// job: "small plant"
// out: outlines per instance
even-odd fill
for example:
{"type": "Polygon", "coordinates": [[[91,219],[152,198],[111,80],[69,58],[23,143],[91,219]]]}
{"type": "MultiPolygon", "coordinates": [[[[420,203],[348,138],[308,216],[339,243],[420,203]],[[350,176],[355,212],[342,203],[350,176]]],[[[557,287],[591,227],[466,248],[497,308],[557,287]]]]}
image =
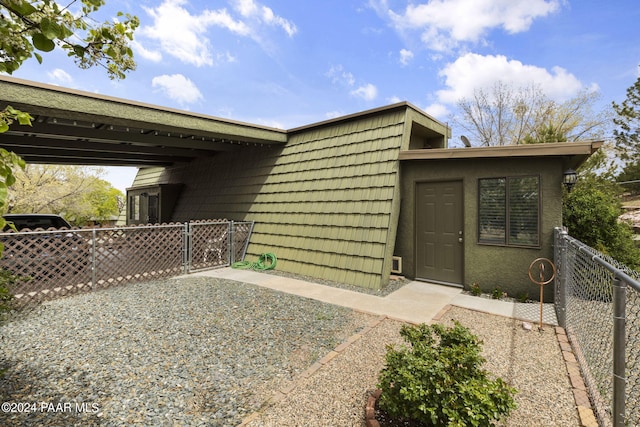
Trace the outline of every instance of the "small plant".
{"type": "Polygon", "coordinates": [[[16,276],[9,271],[0,269],[0,314],[3,314],[11,310],[14,296],[10,291],[9,286],[22,278],[16,276]]]}
{"type": "Polygon", "coordinates": [[[493,299],[500,299],[505,298],[509,295],[507,293],[503,291],[500,287],[495,287],[492,292],[492,294],[491,294],[493,299]]]}
{"type": "Polygon", "coordinates": [[[482,289],[481,289],[479,284],[475,282],[470,286],[470,293],[474,296],[480,296],[482,293],[482,289]]]}
{"type": "Polygon", "coordinates": [[[460,323],[456,322],[450,329],[438,324],[431,325],[403,326],[399,334],[411,344],[410,348],[404,346],[397,350],[392,346],[387,346],[386,365],[381,372],[378,385],[382,392],[379,402],[380,409],[399,420],[414,421],[434,426],[490,426],[509,414],[516,406],[513,396],[516,391],[499,378],[491,381],[487,372],[480,367],[486,360],[480,355],[482,342],[460,323]]]}
{"type": "Polygon", "coordinates": [[[529,294],[526,292],[523,292],[519,293],[517,298],[518,302],[523,303],[525,303],[529,301],[530,299],[529,294]]]}

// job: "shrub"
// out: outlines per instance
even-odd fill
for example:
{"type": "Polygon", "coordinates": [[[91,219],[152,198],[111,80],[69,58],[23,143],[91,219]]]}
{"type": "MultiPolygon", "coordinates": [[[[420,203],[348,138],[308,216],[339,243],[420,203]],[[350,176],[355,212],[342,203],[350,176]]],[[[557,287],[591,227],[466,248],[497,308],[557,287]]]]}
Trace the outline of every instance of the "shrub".
{"type": "Polygon", "coordinates": [[[591,247],[612,257],[623,264],[633,269],[640,269],[640,250],[634,245],[632,229],[628,223],[619,221],[619,216],[623,213],[620,197],[620,188],[606,181],[591,177],[587,177],[578,181],[571,193],[565,195],[565,202],[563,208],[563,221],[570,235],[591,247]]]}
{"type": "Polygon", "coordinates": [[[482,290],[478,283],[474,282],[470,287],[470,293],[474,296],[479,296],[482,294],[482,290]]]}
{"type": "Polygon", "coordinates": [[[498,299],[505,298],[509,295],[507,293],[503,291],[500,287],[495,287],[492,292],[492,298],[494,299],[498,299]]]}
{"type": "Polygon", "coordinates": [[[522,292],[518,294],[517,298],[518,302],[523,303],[525,303],[529,301],[530,299],[530,297],[528,293],[526,292],[522,292]]]}
{"type": "Polygon", "coordinates": [[[411,344],[410,348],[404,346],[397,350],[392,346],[387,347],[385,368],[381,371],[378,385],[382,392],[379,403],[380,408],[395,418],[415,421],[434,426],[489,426],[511,412],[515,408],[514,391],[500,377],[492,381],[481,367],[485,360],[481,356],[481,342],[466,328],[456,321],[454,327],[448,328],[437,324],[433,325],[403,326],[399,334],[411,344]]]}
{"type": "Polygon", "coordinates": [[[20,277],[16,276],[9,271],[0,269],[0,314],[10,311],[12,307],[12,303],[14,296],[10,291],[9,286],[21,279],[20,277]]]}

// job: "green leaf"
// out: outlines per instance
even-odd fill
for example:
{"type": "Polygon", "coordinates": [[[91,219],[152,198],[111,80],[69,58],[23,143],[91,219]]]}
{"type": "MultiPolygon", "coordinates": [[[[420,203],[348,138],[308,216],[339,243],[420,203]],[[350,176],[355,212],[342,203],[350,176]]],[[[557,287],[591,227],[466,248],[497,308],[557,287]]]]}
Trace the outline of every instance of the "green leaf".
{"type": "Polygon", "coordinates": [[[19,112],[16,117],[20,125],[27,125],[32,126],[31,121],[34,118],[27,113],[23,112],[19,112]]]}
{"type": "Polygon", "coordinates": [[[21,15],[26,16],[30,15],[36,12],[37,12],[37,10],[30,2],[24,1],[21,1],[17,2],[12,2],[12,9],[14,10],[21,15]]]}
{"type": "Polygon", "coordinates": [[[76,56],[81,57],[83,57],[84,56],[86,52],[86,48],[80,45],[74,45],[73,48],[73,50],[76,56]]]}
{"type": "Polygon", "coordinates": [[[46,17],[41,20],[40,24],[40,28],[43,34],[47,39],[52,40],[56,39],[61,37],[61,29],[59,25],[54,21],[46,17]]]}
{"type": "Polygon", "coordinates": [[[34,56],[35,56],[39,64],[43,64],[42,63],[43,58],[42,57],[39,53],[35,52],[34,51],[34,56]]]}
{"type": "Polygon", "coordinates": [[[35,33],[32,39],[34,47],[39,50],[46,52],[52,51],[55,47],[54,42],[46,37],[41,33],[35,33]]]}
{"type": "Polygon", "coordinates": [[[2,119],[0,119],[0,133],[2,133],[6,132],[9,128],[9,126],[7,122],[2,119]]]}

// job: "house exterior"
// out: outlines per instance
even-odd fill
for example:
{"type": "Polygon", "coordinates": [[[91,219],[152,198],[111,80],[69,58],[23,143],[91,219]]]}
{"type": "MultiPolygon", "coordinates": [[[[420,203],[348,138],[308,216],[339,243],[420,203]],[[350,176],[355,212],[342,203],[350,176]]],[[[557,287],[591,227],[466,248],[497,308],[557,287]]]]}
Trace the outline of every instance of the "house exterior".
{"type": "Polygon", "coordinates": [[[600,147],[599,143],[568,143],[476,148],[447,148],[450,129],[410,104],[400,103],[287,131],[287,141],[283,146],[254,147],[239,154],[231,152],[170,167],[141,169],[129,193],[159,191],[168,186],[179,186],[180,192],[167,219],[174,221],[207,218],[222,218],[256,222],[248,250],[248,259],[257,258],[261,253],[270,252],[277,254],[279,270],[380,290],[388,283],[395,262],[402,265],[402,274],[409,278],[466,287],[475,282],[488,291],[498,286],[511,295],[527,293],[535,297],[539,288],[528,279],[528,266],[538,257],[552,258],[553,228],[562,225],[562,175],[567,168],[575,168],[600,147]]]}
{"type": "Polygon", "coordinates": [[[601,146],[600,142],[566,143],[475,148],[448,148],[449,128],[408,103],[403,102],[289,130],[276,129],[2,76],[0,76],[0,109],[9,104],[35,116],[31,127],[14,127],[0,135],[0,146],[21,155],[27,162],[36,163],[139,166],[139,172],[127,195],[127,208],[119,220],[120,225],[222,218],[256,222],[247,252],[249,260],[267,252],[276,253],[280,270],[378,290],[387,284],[394,265],[408,278],[468,287],[475,282],[487,291],[499,286],[511,295],[538,293],[528,277],[528,266],[538,257],[552,258],[552,229],[562,225],[562,177],[565,170],[577,167],[601,146]]]}

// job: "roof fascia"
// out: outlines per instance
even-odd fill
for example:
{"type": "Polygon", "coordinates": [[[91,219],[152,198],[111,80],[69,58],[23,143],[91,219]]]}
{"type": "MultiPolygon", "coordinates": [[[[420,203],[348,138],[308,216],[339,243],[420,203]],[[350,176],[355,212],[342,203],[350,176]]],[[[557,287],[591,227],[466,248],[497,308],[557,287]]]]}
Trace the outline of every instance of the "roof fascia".
{"type": "Polygon", "coordinates": [[[577,142],[534,144],[514,145],[504,146],[459,148],[411,150],[406,150],[399,153],[399,160],[427,160],[450,159],[495,158],[518,157],[570,156],[586,156],[585,160],[602,146],[603,141],[595,141],[591,142],[577,142]]]}
{"type": "Polygon", "coordinates": [[[97,121],[103,119],[114,125],[135,126],[178,132],[192,130],[199,133],[209,133],[219,135],[239,136],[244,141],[267,143],[287,143],[287,134],[285,130],[236,121],[175,109],[92,93],[5,76],[0,76],[0,101],[33,114],[50,115],[52,110],[78,120],[97,121]]]}

